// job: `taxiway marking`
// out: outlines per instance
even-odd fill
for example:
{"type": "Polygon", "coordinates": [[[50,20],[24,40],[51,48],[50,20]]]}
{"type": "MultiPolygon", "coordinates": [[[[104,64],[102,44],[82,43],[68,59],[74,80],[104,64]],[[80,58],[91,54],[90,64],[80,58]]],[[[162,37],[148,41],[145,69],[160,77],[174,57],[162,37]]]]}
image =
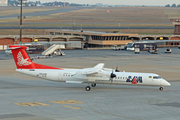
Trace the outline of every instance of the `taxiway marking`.
{"type": "Polygon", "coordinates": [[[46,106],[50,104],[46,104],[37,102],[30,102],[28,103],[14,103],[15,105],[26,106],[26,107],[33,106],[46,106]]]}
{"type": "Polygon", "coordinates": [[[63,101],[51,101],[49,102],[60,104],[76,104],[85,103],[83,102],[72,100],[65,100],[63,101]]]}
{"type": "Polygon", "coordinates": [[[76,107],[68,106],[63,106],[65,107],[73,109],[82,109],[80,107],[76,107]]]}

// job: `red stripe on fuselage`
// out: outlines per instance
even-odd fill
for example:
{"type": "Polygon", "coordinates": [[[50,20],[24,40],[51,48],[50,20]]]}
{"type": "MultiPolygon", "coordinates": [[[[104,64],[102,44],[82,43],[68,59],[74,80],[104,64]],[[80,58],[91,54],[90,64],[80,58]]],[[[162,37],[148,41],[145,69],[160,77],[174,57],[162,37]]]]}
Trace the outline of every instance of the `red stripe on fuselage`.
{"type": "Polygon", "coordinates": [[[39,64],[33,63],[35,67],[35,69],[51,69],[64,70],[61,68],[57,68],[49,66],[39,64]]]}

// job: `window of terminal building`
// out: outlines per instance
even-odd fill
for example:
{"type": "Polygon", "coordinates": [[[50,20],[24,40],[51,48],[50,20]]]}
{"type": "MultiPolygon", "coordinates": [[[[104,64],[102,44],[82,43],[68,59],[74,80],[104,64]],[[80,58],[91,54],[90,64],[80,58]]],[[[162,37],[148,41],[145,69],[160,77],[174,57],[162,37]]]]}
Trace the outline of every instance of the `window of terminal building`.
{"type": "Polygon", "coordinates": [[[55,35],[61,35],[63,34],[59,32],[55,32],[55,35]]]}
{"type": "Polygon", "coordinates": [[[73,34],[73,36],[81,36],[78,34],[73,34]]]}
{"type": "Polygon", "coordinates": [[[54,35],[54,32],[50,32],[50,35],[54,35]]]}
{"type": "Polygon", "coordinates": [[[106,36],[106,40],[108,40],[108,36],[106,36]]]}
{"type": "Polygon", "coordinates": [[[103,35],[102,40],[105,40],[105,36],[104,37],[103,35]]]}
{"type": "Polygon", "coordinates": [[[64,33],[64,35],[71,35],[71,33],[64,33]]]}
{"type": "Polygon", "coordinates": [[[112,40],[112,37],[110,35],[109,40],[112,40]]]}

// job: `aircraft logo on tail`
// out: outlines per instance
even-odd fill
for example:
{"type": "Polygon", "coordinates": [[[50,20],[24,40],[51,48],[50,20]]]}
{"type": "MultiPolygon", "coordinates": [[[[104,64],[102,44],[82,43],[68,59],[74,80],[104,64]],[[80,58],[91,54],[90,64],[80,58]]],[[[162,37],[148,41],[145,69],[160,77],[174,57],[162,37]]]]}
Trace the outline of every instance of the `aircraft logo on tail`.
{"type": "Polygon", "coordinates": [[[24,59],[22,54],[19,50],[19,52],[17,56],[17,60],[18,60],[17,64],[20,66],[27,66],[31,64],[31,62],[27,61],[29,58],[24,59]]]}

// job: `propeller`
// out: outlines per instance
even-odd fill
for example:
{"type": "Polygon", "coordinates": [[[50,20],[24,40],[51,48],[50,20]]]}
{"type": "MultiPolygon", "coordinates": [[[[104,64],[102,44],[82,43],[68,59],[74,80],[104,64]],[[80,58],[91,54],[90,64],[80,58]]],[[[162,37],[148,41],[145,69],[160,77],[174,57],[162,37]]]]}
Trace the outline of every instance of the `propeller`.
{"type": "Polygon", "coordinates": [[[110,79],[111,83],[113,82],[113,78],[117,77],[115,76],[117,75],[113,73],[113,69],[112,72],[110,75],[110,79]]]}
{"type": "Polygon", "coordinates": [[[117,64],[115,72],[119,72],[118,67],[118,66],[117,64]]]}

